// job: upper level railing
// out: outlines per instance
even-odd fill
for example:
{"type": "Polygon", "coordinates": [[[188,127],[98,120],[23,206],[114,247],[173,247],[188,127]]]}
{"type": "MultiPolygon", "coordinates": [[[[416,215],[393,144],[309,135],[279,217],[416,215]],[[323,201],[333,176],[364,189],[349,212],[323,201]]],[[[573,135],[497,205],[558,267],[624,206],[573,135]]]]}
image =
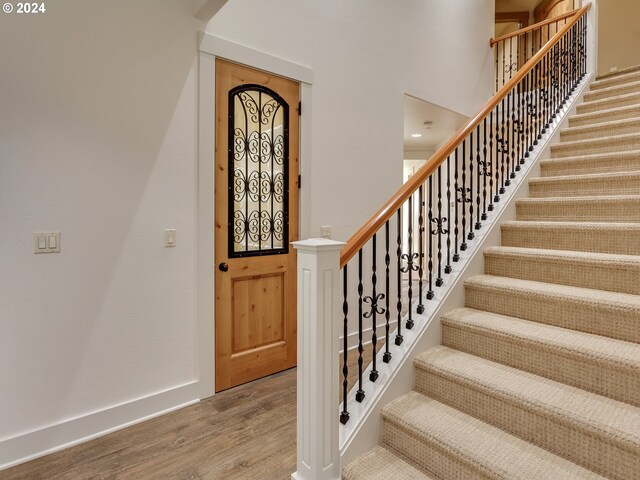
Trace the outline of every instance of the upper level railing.
{"type": "Polygon", "coordinates": [[[494,49],[495,67],[495,88],[496,92],[511,79],[520,68],[525,65],[530,58],[550,39],[578,13],[579,8],[559,16],[545,20],[494,39],[490,39],[490,46],[494,49]]]}
{"type": "Polygon", "coordinates": [[[425,301],[434,297],[434,289],[443,285],[452,267],[486,221],[526,159],[586,72],[586,14],[589,4],[575,12],[557,32],[532,56],[455,136],[441,148],[349,240],[340,255],[343,283],[343,381],[341,422],[349,421],[349,378],[348,343],[350,319],[357,318],[358,386],[354,400],[359,403],[367,396],[363,371],[366,331],[370,332],[372,368],[368,380],[374,383],[378,377],[376,358],[380,344],[384,344],[383,362],[389,362],[393,355],[393,346],[403,342],[403,330],[414,327],[414,313],[423,313],[425,301]],[[384,282],[378,282],[378,271],[383,271],[384,282]],[[376,333],[379,327],[385,332],[381,339],[376,333]]]}

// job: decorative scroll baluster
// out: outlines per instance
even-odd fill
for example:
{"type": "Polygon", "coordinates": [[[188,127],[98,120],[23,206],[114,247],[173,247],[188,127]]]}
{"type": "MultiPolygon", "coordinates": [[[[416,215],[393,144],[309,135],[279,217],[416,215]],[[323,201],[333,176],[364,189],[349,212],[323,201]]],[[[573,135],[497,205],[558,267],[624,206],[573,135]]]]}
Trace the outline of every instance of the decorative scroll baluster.
{"type": "MultiPolygon", "coordinates": [[[[419,295],[417,308],[416,310],[418,314],[422,314],[424,311],[424,306],[422,302],[423,296],[424,253],[423,249],[424,239],[424,193],[424,185],[419,186],[419,223],[418,221],[419,229],[419,268],[418,272],[419,278],[419,295]]],[[[431,266],[429,266],[429,282],[431,282],[431,266]]],[[[431,249],[429,249],[429,257],[431,260],[431,249]]]]}
{"type": "Polygon", "coordinates": [[[397,309],[397,332],[395,338],[395,343],[397,346],[401,345],[403,341],[403,337],[401,333],[402,327],[402,271],[401,267],[402,257],[402,208],[397,209],[397,251],[396,249],[397,257],[397,301],[396,305],[397,309]]]}
{"type": "MultiPolygon", "coordinates": [[[[438,185],[437,202],[438,218],[430,220],[435,224],[435,229],[431,232],[430,241],[434,233],[438,235],[438,246],[437,244],[438,251],[437,255],[438,267],[438,275],[435,283],[437,287],[443,286],[442,269],[442,235],[449,232],[444,227],[444,222],[448,220],[442,216],[442,197],[441,188],[442,190],[441,166],[439,166],[437,170],[437,179],[438,185]]],[[[429,179],[429,189],[431,190],[431,176],[429,179]]],[[[432,216],[431,211],[430,207],[430,215],[432,216]]]]}
{"type": "Polygon", "coordinates": [[[385,351],[383,355],[383,363],[389,363],[392,357],[390,350],[390,227],[388,219],[385,223],[385,351]]]}
{"type": "MultiPolygon", "coordinates": [[[[497,152],[500,153],[500,165],[499,174],[497,170],[497,176],[500,180],[500,184],[499,193],[501,195],[505,193],[505,185],[504,181],[505,173],[505,153],[508,148],[508,143],[505,137],[505,102],[504,97],[501,102],[501,113],[500,111],[501,119],[501,123],[500,127],[501,131],[501,135],[497,139],[497,152]]],[[[497,202],[500,200],[497,194],[495,201],[497,202]]]]}
{"type": "Polygon", "coordinates": [[[444,269],[445,274],[449,274],[452,270],[451,261],[451,183],[450,160],[450,156],[448,156],[446,161],[447,169],[447,233],[447,239],[446,243],[447,247],[447,263],[444,269]]]}
{"type": "Polygon", "coordinates": [[[362,262],[362,249],[360,249],[358,253],[358,333],[358,389],[356,393],[356,401],[362,402],[365,397],[365,393],[363,389],[363,360],[362,353],[364,352],[363,343],[363,286],[362,279],[363,281],[362,262]]]}
{"type": "Polygon", "coordinates": [[[462,214],[462,233],[461,237],[462,241],[459,247],[461,251],[465,251],[467,249],[466,236],[466,205],[464,205],[470,201],[467,197],[468,188],[466,188],[466,149],[465,151],[466,139],[462,143],[462,187],[457,188],[458,197],[457,197],[456,201],[461,204],[460,207],[462,214]]]}
{"type": "Polygon", "coordinates": [[[411,195],[408,200],[408,253],[401,256],[407,262],[407,266],[402,269],[402,273],[408,273],[408,317],[405,326],[409,330],[413,328],[414,324],[412,313],[413,308],[412,303],[413,289],[412,285],[413,281],[413,272],[418,270],[418,266],[416,261],[418,254],[413,252],[413,195],[411,195]]]}
{"type": "Polygon", "coordinates": [[[364,318],[372,318],[372,369],[369,377],[370,381],[375,382],[379,375],[376,367],[377,347],[377,315],[384,313],[384,309],[378,305],[379,301],[385,298],[385,294],[378,294],[376,290],[377,282],[377,257],[376,259],[377,253],[376,244],[377,234],[374,233],[372,240],[372,275],[371,279],[372,285],[372,295],[364,298],[364,303],[370,304],[370,311],[365,313],[364,318]]]}
{"type": "Polygon", "coordinates": [[[346,424],[350,417],[347,406],[348,390],[348,364],[347,360],[348,352],[348,268],[346,264],[343,268],[343,333],[343,366],[342,370],[343,378],[342,384],[343,408],[340,414],[340,421],[342,424],[346,424]]]}
{"type": "Polygon", "coordinates": [[[433,286],[433,247],[432,236],[430,233],[430,227],[433,220],[432,205],[433,192],[432,179],[432,174],[428,180],[428,205],[427,218],[429,230],[428,241],[428,253],[429,257],[428,262],[428,270],[429,274],[428,285],[427,299],[433,299],[434,295],[433,286]]]}

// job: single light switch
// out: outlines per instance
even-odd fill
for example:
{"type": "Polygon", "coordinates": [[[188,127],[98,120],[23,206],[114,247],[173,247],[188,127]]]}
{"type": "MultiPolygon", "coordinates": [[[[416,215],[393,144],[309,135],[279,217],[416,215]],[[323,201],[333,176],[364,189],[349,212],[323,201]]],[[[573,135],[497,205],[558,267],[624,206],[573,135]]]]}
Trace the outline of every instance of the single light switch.
{"type": "Polygon", "coordinates": [[[176,230],[174,229],[166,229],[165,232],[165,247],[169,248],[171,247],[175,247],[176,245],[176,230]]]}
{"type": "Polygon", "coordinates": [[[40,250],[46,249],[46,238],[44,234],[37,234],[37,248],[40,250]]]}
{"type": "Polygon", "coordinates": [[[49,249],[56,249],[57,247],[57,240],[55,235],[50,235],[48,238],[48,243],[49,249]]]}

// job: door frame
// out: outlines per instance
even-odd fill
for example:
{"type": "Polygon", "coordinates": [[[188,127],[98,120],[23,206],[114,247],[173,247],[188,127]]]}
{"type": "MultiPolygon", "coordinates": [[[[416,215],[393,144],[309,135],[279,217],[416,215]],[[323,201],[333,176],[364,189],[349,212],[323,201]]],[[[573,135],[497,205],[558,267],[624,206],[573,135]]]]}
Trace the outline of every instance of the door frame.
{"type": "Polygon", "coordinates": [[[214,187],[215,121],[215,59],[220,58],[291,79],[300,83],[300,100],[303,106],[300,118],[300,134],[299,163],[302,180],[299,196],[300,207],[299,230],[301,239],[310,237],[310,189],[306,187],[306,180],[311,174],[311,90],[314,72],[309,68],[257,50],[202,32],[199,41],[198,93],[198,140],[196,200],[197,208],[196,259],[196,324],[194,341],[196,352],[196,375],[199,385],[198,391],[200,400],[215,394],[215,350],[214,265],[214,214],[215,210],[214,187]]]}

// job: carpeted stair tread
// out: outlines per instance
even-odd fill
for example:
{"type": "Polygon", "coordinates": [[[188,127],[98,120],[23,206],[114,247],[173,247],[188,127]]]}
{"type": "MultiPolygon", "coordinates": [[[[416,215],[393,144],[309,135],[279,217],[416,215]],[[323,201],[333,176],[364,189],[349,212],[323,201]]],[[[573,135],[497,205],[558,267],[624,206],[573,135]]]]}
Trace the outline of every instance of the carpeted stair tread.
{"type": "Polygon", "coordinates": [[[572,222],[518,221],[507,221],[501,223],[501,231],[502,245],[507,246],[550,249],[555,250],[567,250],[608,253],[627,255],[640,255],[640,223],[572,222]]]}
{"type": "Polygon", "coordinates": [[[612,195],[640,195],[640,171],[638,172],[614,172],[594,174],[586,174],[533,178],[529,180],[529,193],[531,198],[562,196],[575,197],[579,196],[612,195]]]}
{"type": "Polygon", "coordinates": [[[599,475],[472,417],[417,392],[411,392],[392,401],[383,408],[384,428],[384,442],[396,449],[403,449],[411,459],[442,479],[550,480],[603,479],[599,475]]]}
{"type": "Polygon", "coordinates": [[[342,470],[342,480],[388,480],[392,479],[407,480],[437,480],[432,477],[428,476],[410,464],[388,449],[382,446],[378,446],[357,458],[342,470]]]}
{"type": "Polygon", "coordinates": [[[640,104],[639,104],[600,110],[590,113],[576,114],[569,117],[569,126],[570,128],[597,124],[617,120],[631,119],[640,117],[640,104]]]}
{"type": "Polygon", "coordinates": [[[447,313],[442,317],[443,333],[443,345],[464,352],[497,362],[636,406],[640,406],[640,344],[632,343],[504,315],[468,308],[458,308],[447,313]]]}
{"type": "Polygon", "coordinates": [[[590,86],[590,90],[596,90],[616,85],[635,82],[640,81],[640,71],[637,66],[635,69],[630,71],[624,72],[614,72],[617,74],[604,77],[597,77],[597,80],[593,82],[590,86]]]}
{"type": "Polygon", "coordinates": [[[576,113],[579,114],[594,112],[602,110],[615,108],[639,104],[640,102],[640,92],[634,92],[598,100],[586,101],[576,106],[576,113]]]}
{"type": "Polygon", "coordinates": [[[544,159],[540,161],[541,173],[543,177],[563,176],[570,175],[596,173],[607,173],[640,171],[640,150],[631,150],[623,152],[600,153],[555,159],[544,159]]]}
{"type": "Polygon", "coordinates": [[[640,256],[601,253],[500,246],[494,246],[484,249],[485,273],[517,278],[590,288],[634,294],[640,294],[640,256]]]}
{"type": "Polygon", "coordinates": [[[589,139],[570,141],[565,141],[551,146],[551,154],[552,158],[559,158],[584,154],[612,152],[619,152],[640,149],[640,132],[609,136],[602,138],[589,139]]]}
{"type": "Polygon", "coordinates": [[[516,200],[516,219],[525,221],[532,220],[555,221],[598,222],[613,222],[636,223],[640,215],[640,195],[613,195],[607,196],[561,197],[537,198],[524,198],[516,200]]]}
{"type": "Polygon", "coordinates": [[[465,306],[499,314],[509,315],[528,320],[545,323],[575,330],[632,342],[640,343],[640,296],[636,295],[563,285],[491,275],[477,275],[465,280],[465,306]]]}
{"type": "Polygon", "coordinates": [[[604,121],[602,122],[593,124],[563,128],[560,132],[561,142],[601,138],[606,137],[626,134],[637,133],[640,129],[640,117],[604,121]]]}
{"type": "Polygon", "coordinates": [[[442,346],[426,350],[415,358],[415,390],[436,400],[497,427],[582,466],[610,478],[627,480],[633,472],[640,472],[640,408],[495,362],[442,346]]]}
{"type": "Polygon", "coordinates": [[[625,83],[608,86],[592,90],[584,95],[584,101],[586,102],[603,99],[640,91],[640,81],[636,81],[626,82],[625,83]]]}

